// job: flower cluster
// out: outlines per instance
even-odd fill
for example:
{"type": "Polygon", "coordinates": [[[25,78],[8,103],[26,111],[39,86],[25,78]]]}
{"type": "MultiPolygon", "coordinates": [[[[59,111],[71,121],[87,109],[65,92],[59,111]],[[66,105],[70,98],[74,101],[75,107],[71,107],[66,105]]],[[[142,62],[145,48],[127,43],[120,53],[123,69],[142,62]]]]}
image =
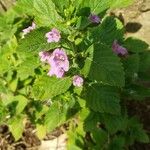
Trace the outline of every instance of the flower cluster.
{"type": "Polygon", "coordinates": [[[115,40],[112,45],[113,52],[118,55],[124,56],[128,54],[128,53],[127,49],[118,44],[117,40],[115,40]]]}
{"type": "Polygon", "coordinates": [[[36,28],[36,24],[33,22],[32,21],[32,25],[27,28],[23,29],[22,32],[23,30],[22,38],[24,38],[26,34],[30,33],[30,32],[36,28]]]}
{"type": "MultiPolygon", "coordinates": [[[[62,78],[64,76],[65,72],[67,72],[69,69],[69,62],[68,57],[66,53],[63,49],[59,48],[57,48],[51,53],[47,51],[43,51],[39,52],[39,56],[41,61],[44,62],[48,63],[50,65],[50,69],[48,73],[49,76],[53,76],[54,75],[58,78],[62,78]]],[[[46,33],[47,41],[48,43],[55,42],[59,42],[61,37],[60,33],[57,29],[53,28],[50,32],[46,33]]],[[[83,85],[83,78],[77,75],[76,74],[73,78],[73,84],[74,86],[78,86],[79,87],[83,85]]]]}
{"type": "Polygon", "coordinates": [[[62,49],[57,48],[57,49],[54,50],[53,53],[47,52],[48,51],[43,51],[39,53],[40,59],[42,62],[46,62],[51,65],[49,66],[51,67],[49,73],[48,71],[48,75],[53,76],[51,75],[56,75],[57,78],[61,78],[65,75],[63,74],[69,70],[69,63],[68,58],[64,50],[62,49]]]}

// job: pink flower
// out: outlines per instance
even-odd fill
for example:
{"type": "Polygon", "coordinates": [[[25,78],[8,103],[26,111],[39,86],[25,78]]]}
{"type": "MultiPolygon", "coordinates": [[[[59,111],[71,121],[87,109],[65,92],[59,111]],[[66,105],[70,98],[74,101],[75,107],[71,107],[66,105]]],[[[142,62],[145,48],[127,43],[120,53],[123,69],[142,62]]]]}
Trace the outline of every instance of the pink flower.
{"type": "Polygon", "coordinates": [[[100,23],[100,19],[99,16],[98,16],[94,14],[90,14],[89,19],[92,23],[100,23]]]}
{"type": "Polygon", "coordinates": [[[62,78],[64,75],[65,71],[61,68],[57,67],[52,67],[51,65],[51,68],[48,73],[47,75],[51,76],[56,75],[57,78],[62,78]]]}
{"type": "Polygon", "coordinates": [[[42,51],[40,52],[39,53],[40,59],[43,63],[44,62],[48,61],[50,57],[50,53],[46,51],[42,51]]]}
{"type": "Polygon", "coordinates": [[[53,75],[57,75],[55,76],[59,78],[63,77],[64,73],[68,71],[69,69],[69,63],[68,58],[64,50],[57,48],[57,50],[56,48],[48,59],[48,63],[49,63],[51,67],[49,73],[47,74],[51,76],[53,75]]]}
{"type": "Polygon", "coordinates": [[[115,40],[112,45],[113,52],[118,55],[122,55],[123,56],[128,54],[128,53],[127,49],[118,44],[117,40],[115,40]]]}
{"type": "Polygon", "coordinates": [[[36,28],[36,24],[33,22],[32,21],[32,25],[27,28],[26,28],[22,30],[23,32],[22,38],[24,38],[26,34],[30,33],[30,32],[36,28]]]}
{"type": "Polygon", "coordinates": [[[46,36],[47,37],[47,41],[48,43],[55,42],[59,42],[59,41],[61,37],[60,33],[57,29],[53,28],[50,32],[46,33],[45,37],[46,36]]]}
{"type": "Polygon", "coordinates": [[[83,78],[78,75],[74,75],[76,76],[73,76],[73,85],[79,87],[81,87],[82,86],[84,81],[83,78]]]}

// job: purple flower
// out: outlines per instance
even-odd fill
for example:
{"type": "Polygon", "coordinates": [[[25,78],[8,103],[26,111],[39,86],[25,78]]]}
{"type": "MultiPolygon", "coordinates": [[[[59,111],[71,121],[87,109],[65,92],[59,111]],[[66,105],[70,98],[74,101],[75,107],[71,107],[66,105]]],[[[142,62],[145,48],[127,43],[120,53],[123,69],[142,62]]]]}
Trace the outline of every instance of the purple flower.
{"type": "Polygon", "coordinates": [[[22,30],[23,32],[22,38],[24,38],[26,34],[30,33],[30,32],[36,28],[36,24],[33,22],[32,21],[32,25],[27,28],[26,28],[22,30]]]}
{"type": "Polygon", "coordinates": [[[47,37],[47,41],[48,43],[55,42],[59,42],[59,41],[61,37],[60,33],[57,29],[53,28],[50,32],[46,33],[45,37],[46,36],[47,37]]]}
{"type": "Polygon", "coordinates": [[[76,76],[73,76],[73,85],[79,87],[81,87],[82,86],[84,81],[83,78],[78,75],[74,75],[76,76]]]}
{"type": "Polygon", "coordinates": [[[123,56],[128,54],[128,53],[127,49],[118,44],[117,40],[115,40],[112,45],[113,52],[118,55],[122,55],[123,56]]]}
{"type": "Polygon", "coordinates": [[[94,14],[90,14],[89,19],[92,23],[100,23],[100,17],[99,16],[94,14]]]}
{"type": "Polygon", "coordinates": [[[44,62],[48,61],[50,57],[50,53],[46,51],[42,51],[40,52],[39,53],[40,59],[43,63],[44,62]]]}
{"type": "Polygon", "coordinates": [[[47,74],[51,76],[53,75],[57,75],[55,76],[59,78],[63,77],[64,73],[68,71],[69,69],[69,63],[68,58],[64,50],[57,48],[57,50],[56,48],[48,59],[48,63],[49,63],[51,67],[49,73],[47,74]]]}
{"type": "Polygon", "coordinates": [[[65,71],[61,68],[57,67],[52,67],[51,65],[51,68],[48,73],[47,75],[51,76],[56,75],[57,78],[62,78],[64,75],[65,71]]]}
{"type": "Polygon", "coordinates": [[[58,48],[54,50],[51,56],[48,61],[51,66],[56,67],[62,68],[64,71],[68,71],[69,69],[69,63],[68,58],[65,52],[66,51],[64,51],[61,49],[58,48]]]}

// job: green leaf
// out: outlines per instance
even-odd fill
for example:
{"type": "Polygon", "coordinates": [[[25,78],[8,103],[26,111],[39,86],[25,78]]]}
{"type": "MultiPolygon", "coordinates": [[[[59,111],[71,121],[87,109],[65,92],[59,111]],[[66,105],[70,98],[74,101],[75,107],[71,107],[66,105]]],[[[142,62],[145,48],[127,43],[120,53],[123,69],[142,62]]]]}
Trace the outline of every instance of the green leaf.
{"type": "Polygon", "coordinates": [[[149,45],[145,42],[141,40],[134,38],[130,37],[128,38],[124,41],[124,45],[128,50],[128,51],[136,53],[144,52],[144,51],[148,50],[149,45]]]}
{"type": "Polygon", "coordinates": [[[108,133],[105,131],[99,128],[96,129],[91,132],[93,133],[91,133],[93,138],[96,143],[96,144],[93,150],[99,150],[100,147],[103,147],[108,139],[108,133]]]}
{"type": "Polygon", "coordinates": [[[36,133],[39,139],[43,139],[46,135],[46,126],[40,125],[39,124],[36,126],[37,132],[38,133],[36,133]]]}
{"type": "Polygon", "coordinates": [[[33,1],[31,0],[21,0],[17,1],[14,7],[14,10],[19,14],[24,14],[25,13],[31,16],[32,15],[33,17],[33,1]]]}
{"type": "Polygon", "coordinates": [[[17,52],[20,53],[20,57],[22,58],[32,56],[36,55],[34,56],[38,57],[38,55],[39,51],[46,50],[44,51],[55,48],[58,46],[58,43],[47,43],[47,38],[46,40],[45,34],[51,30],[49,28],[45,28],[41,27],[41,28],[36,29],[30,33],[28,34],[27,35],[24,39],[20,40],[19,45],[17,48],[17,52]]]}
{"type": "Polygon", "coordinates": [[[126,116],[116,115],[105,114],[107,113],[103,114],[100,114],[101,118],[100,116],[100,122],[104,124],[108,132],[112,134],[116,133],[118,131],[125,131],[125,130],[127,126],[127,118],[126,116]]]}
{"type": "Polygon", "coordinates": [[[134,78],[134,76],[137,77],[134,75],[138,74],[139,70],[139,63],[140,59],[138,54],[132,54],[134,55],[130,55],[125,59],[123,60],[125,71],[125,73],[127,77],[131,77],[134,78]]]}
{"type": "Polygon", "coordinates": [[[35,20],[36,20],[42,25],[48,26],[52,25],[57,26],[57,22],[60,22],[62,19],[58,14],[55,7],[54,2],[53,4],[52,0],[34,0],[33,4],[34,3],[33,7],[34,5],[35,16],[35,20]]]}
{"type": "Polygon", "coordinates": [[[69,0],[62,0],[56,1],[58,0],[53,0],[51,1],[55,4],[57,12],[60,12],[62,15],[62,17],[64,13],[64,9],[69,7],[70,3],[69,5],[69,0]]]}
{"type": "Polygon", "coordinates": [[[39,57],[37,56],[31,56],[33,57],[28,57],[24,59],[24,61],[17,66],[17,70],[18,76],[21,80],[23,80],[29,77],[30,76],[34,76],[35,72],[35,68],[36,68],[40,65],[39,61],[39,57]]]}
{"type": "Polygon", "coordinates": [[[130,136],[127,138],[134,140],[144,143],[149,143],[149,141],[150,141],[148,136],[144,130],[142,124],[140,124],[138,120],[136,118],[132,118],[128,121],[128,125],[129,129],[128,128],[129,131],[127,132],[131,133],[127,136],[130,136]]]}
{"type": "Polygon", "coordinates": [[[121,8],[126,7],[130,5],[135,1],[133,0],[111,0],[111,8],[121,8]]]}
{"type": "Polygon", "coordinates": [[[115,149],[119,150],[123,150],[125,145],[125,138],[122,136],[115,136],[111,142],[109,146],[108,150],[117,150],[115,149]]]}
{"type": "Polygon", "coordinates": [[[96,80],[101,83],[106,84],[108,84],[114,86],[120,86],[120,87],[124,86],[124,73],[122,65],[118,57],[114,54],[113,55],[112,49],[111,49],[105,45],[101,44],[97,44],[90,46],[88,50],[86,51],[90,51],[91,55],[85,60],[85,64],[82,70],[82,72],[84,75],[89,77],[92,81],[96,80]]]}
{"type": "Polygon", "coordinates": [[[122,39],[124,35],[124,31],[123,24],[122,25],[121,21],[114,17],[112,16],[108,16],[110,17],[107,17],[103,20],[101,24],[95,28],[92,28],[91,31],[91,38],[96,42],[100,41],[104,43],[109,44],[111,47],[114,40],[118,40],[122,39]]]}
{"type": "Polygon", "coordinates": [[[10,89],[14,92],[16,91],[18,83],[18,78],[13,80],[12,80],[10,84],[9,85],[10,89]]]}
{"type": "Polygon", "coordinates": [[[33,87],[33,94],[36,99],[45,100],[52,98],[67,91],[68,90],[72,83],[70,78],[69,77],[65,77],[60,79],[53,77],[46,76],[42,76],[38,79],[37,79],[33,87]]]}
{"type": "Polygon", "coordinates": [[[83,129],[83,122],[81,121],[79,121],[77,126],[76,127],[74,122],[73,120],[70,124],[69,129],[67,134],[68,134],[67,149],[70,150],[83,150],[85,137],[85,133],[83,129]]]}
{"type": "Polygon", "coordinates": [[[99,112],[104,113],[115,114],[119,114],[120,112],[119,97],[117,89],[113,87],[107,86],[103,86],[98,84],[94,84],[90,86],[89,86],[85,92],[85,97],[87,102],[87,106],[93,110],[99,112]]]}
{"type": "MultiPolygon", "coordinates": [[[[55,101],[51,106],[46,114],[45,119],[45,124],[48,132],[50,132],[55,129],[55,128],[59,126],[69,119],[71,116],[69,115],[69,111],[71,111],[71,109],[75,107],[75,105],[71,106],[70,103],[71,102],[67,102],[55,101]]],[[[72,101],[72,99],[69,100],[72,101]]]]}
{"type": "Polygon", "coordinates": [[[86,0],[84,1],[83,1],[82,5],[83,9],[85,7],[90,7],[92,13],[94,13],[98,14],[102,12],[110,7],[111,1],[109,0],[86,0]]]}
{"type": "Polygon", "coordinates": [[[22,112],[26,106],[28,102],[27,98],[21,95],[18,95],[14,97],[14,101],[17,101],[18,103],[16,109],[16,114],[18,114],[22,113],[22,112]]]}
{"type": "Polygon", "coordinates": [[[142,72],[146,72],[147,70],[147,73],[150,69],[150,51],[148,51],[146,52],[141,54],[140,56],[140,60],[139,71],[142,72]]]}
{"type": "Polygon", "coordinates": [[[95,113],[90,113],[87,117],[84,122],[84,130],[88,132],[95,130],[97,128],[99,120],[100,120],[99,117],[99,115],[95,113]]]}
{"type": "Polygon", "coordinates": [[[97,13],[98,14],[109,8],[112,8],[125,7],[133,3],[133,0],[86,0],[84,1],[82,0],[82,7],[89,7],[91,8],[91,12],[93,13],[97,13]]]}
{"type": "Polygon", "coordinates": [[[146,88],[146,87],[134,84],[133,85],[129,85],[131,86],[125,91],[129,94],[125,97],[127,97],[128,95],[129,99],[130,99],[133,100],[131,99],[138,100],[144,100],[146,98],[150,97],[150,88],[146,88]]]}
{"type": "Polygon", "coordinates": [[[23,124],[23,118],[19,116],[20,117],[16,117],[10,120],[9,127],[10,131],[14,137],[16,141],[20,139],[21,138],[24,127],[23,124]]]}

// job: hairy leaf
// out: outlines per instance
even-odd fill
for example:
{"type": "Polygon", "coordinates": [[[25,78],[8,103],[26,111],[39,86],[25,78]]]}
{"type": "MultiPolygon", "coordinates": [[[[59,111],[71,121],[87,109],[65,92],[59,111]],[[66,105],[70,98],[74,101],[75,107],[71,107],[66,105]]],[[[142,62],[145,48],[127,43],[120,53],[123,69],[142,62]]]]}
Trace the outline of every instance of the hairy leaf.
{"type": "Polygon", "coordinates": [[[119,97],[117,89],[113,87],[107,86],[103,86],[98,84],[94,84],[90,86],[89,86],[86,91],[85,95],[87,102],[87,106],[93,110],[97,112],[113,114],[119,114],[120,112],[119,97]]]}
{"type": "Polygon", "coordinates": [[[52,25],[56,26],[58,21],[62,20],[62,19],[58,14],[55,7],[54,2],[53,4],[52,0],[34,0],[34,6],[33,4],[35,11],[35,18],[41,25],[48,26],[52,25]]]}
{"type": "Polygon", "coordinates": [[[123,38],[124,32],[123,23],[122,25],[121,21],[116,18],[112,16],[108,16],[110,17],[106,17],[98,27],[91,29],[91,38],[96,42],[100,41],[104,43],[109,44],[111,47],[114,40],[119,40],[123,38]]]}
{"type": "Polygon", "coordinates": [[[85,64],[82,70],[82,73],[86,76],[87,76],[92,80],[96,80],[99,82],[104,83],[102,84],[107,84],[115,86],[120,86],[120,87],[124,86],[124,73],[122,65],[119,59],[116,55],[113,54],[112,49],[111,49],[105,45],[101,44],[97,44],[90,46],[88,50],[91,53],[93,53],[86,59],[85,64]]]}
{"type": "Polygon", "coordinates": [[[42,100],[46,100],[54,97],[67,91],[71,85],[72,83],[71,84],[71,79],[69,77],[65,77],[61,79],[60,79],[53,77],[46,76],[42,76],[38,79],[37,79],[33,87],[33,92],[34,98],[42,100]]]}

